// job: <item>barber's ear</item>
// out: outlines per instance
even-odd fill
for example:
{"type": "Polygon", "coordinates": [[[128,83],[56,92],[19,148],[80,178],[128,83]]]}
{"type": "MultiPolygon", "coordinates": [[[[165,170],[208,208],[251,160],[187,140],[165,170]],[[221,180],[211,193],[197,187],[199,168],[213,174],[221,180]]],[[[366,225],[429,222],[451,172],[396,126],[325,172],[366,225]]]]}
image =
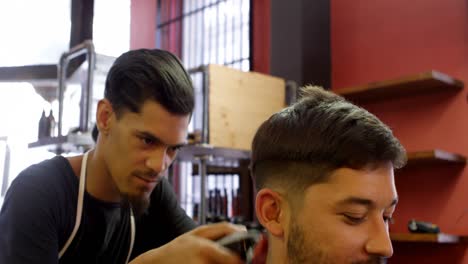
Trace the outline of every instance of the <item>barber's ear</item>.
{"type": "Polygon", "coordinates": [[[277,237],[283,237],[286,223],[285,206],[286,206],[285,201],[279,193],[267,188],[261,190],[257,193],[256,200],[256,207],[255,207],[257,218],[262,225],[267,229],[270,234],[277,237]]]}
{"type": "Polygon", "coordinates": [[[110,102],[106,99],[103,99],[98,102],[96,116],[96,124],[98,128],[100,134],[107,135],[108,132],[110,128],[112,121],[113,114],[114,114],[112,106],[110,102]]]}

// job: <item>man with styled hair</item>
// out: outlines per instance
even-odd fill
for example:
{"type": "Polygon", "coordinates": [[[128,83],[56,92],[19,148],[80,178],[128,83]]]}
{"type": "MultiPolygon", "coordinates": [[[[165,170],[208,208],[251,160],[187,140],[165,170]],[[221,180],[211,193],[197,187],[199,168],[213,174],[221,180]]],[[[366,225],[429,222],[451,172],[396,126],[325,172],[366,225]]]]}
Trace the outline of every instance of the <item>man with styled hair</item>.
{"type": "Polygon", "coordinates": [[[59,263],[127,263],[137,264],[155,263],[241,263],[240,257],[212,241],[238,230],[236,226],[225,223],[197,227],[179,206],[173,190],[164,174],[177,155],[178,149],[186,144],[188,124],[194,108],[194,91],[189,75],[175,56],[167,51],[159,50],[140,49],[126,52],[116,59],[107,76],[104,99],[99,101],[96,113],[96,147],[83,155],[72,157],[58,156],[26,168],[13,182],[7,193],[0,214],[0,264],[30,263],[46,264],[59,263]]]}
{"type": "Polygon", "coordinates": [[[257,191],[256,200],[256,216],[267,232],[268,236],[267,264],[280,263],[379,263],[393,254],[388,227],[398,199],[394,181],[394,170],[405,165],[406,154],[404,149],[388,127],[372,114],[335,94],[317,87],[307,86],[301,89],[301,96],[298,102],[273,115],[260,126],[253,140],[252,149],[251,171],[257,191]]]}

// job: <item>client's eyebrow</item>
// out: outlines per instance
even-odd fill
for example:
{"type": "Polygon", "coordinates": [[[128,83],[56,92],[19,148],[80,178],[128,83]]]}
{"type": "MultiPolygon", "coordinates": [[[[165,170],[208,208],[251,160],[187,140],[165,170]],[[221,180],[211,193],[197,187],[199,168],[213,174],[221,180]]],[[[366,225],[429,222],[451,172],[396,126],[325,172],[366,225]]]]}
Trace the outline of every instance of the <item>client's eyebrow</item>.
{"type": "MultiPolygon", "coordinates": [[[[355,205],[359,205],[364,206],[369,208],[376,207],[375,202],[369,199],[358,197],[351,196],[338,202],[337,205],[338,206],[355,205]]],[[[394,198],[387,208],[390,207],[395,206],[398,202],[398,197],[397,197],[395,198],[394,198]]]]}

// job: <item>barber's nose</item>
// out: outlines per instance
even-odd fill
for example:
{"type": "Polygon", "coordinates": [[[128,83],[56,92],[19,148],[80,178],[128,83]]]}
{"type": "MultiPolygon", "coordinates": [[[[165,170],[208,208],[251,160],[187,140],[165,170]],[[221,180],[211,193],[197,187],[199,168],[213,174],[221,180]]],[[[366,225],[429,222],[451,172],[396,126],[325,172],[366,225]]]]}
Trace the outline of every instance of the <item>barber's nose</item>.
{"type": "Polygon", "coordinates": [[[370,232],[370,235],[365,247],[366,252],[371,255],[375,255],[388,258],[393,255],[393,250],[392,243],[390,237],[388,228],[388,224],[381,218],[374,226],[370,232]]]}
{"type": "Polygon", "coordinates": [[[146,166],[154,171],[158,173],[163,171],[167,168],[168,160],[167,152],[167,148],[159,148],[155,150],[151,153],[151,155],[147,158],[146,162],[146,166]]]}

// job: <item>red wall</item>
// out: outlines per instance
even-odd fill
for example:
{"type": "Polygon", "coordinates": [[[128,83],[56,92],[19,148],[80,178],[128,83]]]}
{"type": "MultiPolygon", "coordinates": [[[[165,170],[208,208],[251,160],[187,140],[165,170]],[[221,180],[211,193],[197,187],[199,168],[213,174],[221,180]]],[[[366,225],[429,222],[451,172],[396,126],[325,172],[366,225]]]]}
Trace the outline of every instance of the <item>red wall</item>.
{"type": "Polygon", "coordinates": [[[252,28],[253,32],[252,37],[252,70],[258,72],[268,74],[270,71],[270,27],[271,11],[270,0],[252,0],[252,28]]]}
{"type": "Polygon", "coordinates": [[[131,0],[131,9],[130,42],[130,49],[147,48],[155,48],[156,44],[155,40],[156,30],[156,0],[131,0]]]}
{"type": "MultiPolygon", "coordinates": [[[[345,87],[365,84],[370,82],[390,79],[435,69],[457,78],[468,84],[468,3],[464,0],[415,0],[367,1],[331,0],[332,89],[337,90],[345,87]]],[[[468,156],[468,119],[467,86],[460,92],[415,96],[406,98],[363,105],[389,125],[408,151],[414,151],[438,148],[468,156]]],[[[468,167],[438,165],[433,166],[410,168],[396,174],[396,179],[400,200],[395,217],[397,222],[390,228],[395,232],[406,232],[406,224],[410,217],[433,222],[440,226],[443,232],[468,235],[468,167]]],[[[394,243],[395,253],[390,263],[468,263],[468,244],[462,245],[408,244],[394,243]]]]}

